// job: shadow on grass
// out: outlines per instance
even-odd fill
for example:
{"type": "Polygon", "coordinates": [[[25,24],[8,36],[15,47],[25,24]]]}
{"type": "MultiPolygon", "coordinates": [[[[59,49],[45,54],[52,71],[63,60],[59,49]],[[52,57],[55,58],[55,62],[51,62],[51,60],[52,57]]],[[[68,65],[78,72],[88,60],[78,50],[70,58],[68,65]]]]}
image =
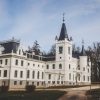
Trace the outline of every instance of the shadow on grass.
{"type": "Polygon", "coordinates": [[[47,90],[43,90],[41,91],[35,91],[30,93],[21,91],[11,92],[4,93],[0,93],[0,100],[56,100],[67,92],[63,91],[58,91],[54,90],[56,91],[52,90],[48,91],[47,90]]]}
{"type": "Polygon", "coordinates": [[[89,99],[90,100],[100,100],[100,88],[98,89],[94,89],[87,91],[87,93],[86,94],[89,99]]]}

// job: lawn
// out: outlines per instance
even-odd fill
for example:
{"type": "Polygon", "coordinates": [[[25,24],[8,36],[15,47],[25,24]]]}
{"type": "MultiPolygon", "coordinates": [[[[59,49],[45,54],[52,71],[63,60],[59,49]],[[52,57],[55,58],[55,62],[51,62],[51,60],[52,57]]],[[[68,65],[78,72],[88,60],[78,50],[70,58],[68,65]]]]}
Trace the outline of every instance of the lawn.
{"type": "Polygon", "coordinates": [[[56,100],[60,97],[66,93],[67,92],[62,91],[50,90],[43,90],[41,91],[35,91],[30,93],[22,91],[17,92],[19,91],[13,92],[0,93],[0,100],[56,100]]]}
{"type": "Polygon", "coordinates": [[[91,100],[100,100],[100,89],[92,89],[91,91],[87,91],[87,95],[91,97],[89,97],[90,99],[91,100]]]}

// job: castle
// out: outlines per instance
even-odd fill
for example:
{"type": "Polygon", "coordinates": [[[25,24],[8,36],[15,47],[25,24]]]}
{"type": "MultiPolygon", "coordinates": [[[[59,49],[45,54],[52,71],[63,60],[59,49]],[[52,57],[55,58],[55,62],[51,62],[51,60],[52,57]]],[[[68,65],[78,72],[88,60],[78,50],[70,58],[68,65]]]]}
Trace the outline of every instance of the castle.
{"type": "Polygon", "coordinates": [[[0,86],[4,85],[5,86],[9,86],[10,91],[11,90],[14,90],[25,89],[25,86],[33,84],[34,85],[37,87],[43,87],[67,85],[86,85],[91,84],[91,63],[85,52],[84,48],[84,44],[82,45],[82,49],[80,53],[78,53],[72,52],[72,38],[69,38],[68,34],[67,33],[66,26],[64,20],[63,21],[61,29],[60,36],[55,39],[56,50],[55,55],[51,56],[39,55],[37,55],[33,52],[24,51],[22,47],[21,49],[20,43],[21,42],[17,40],[13,38],[13,39],[6,41],[4,41],[0,42],[0,86]]]}

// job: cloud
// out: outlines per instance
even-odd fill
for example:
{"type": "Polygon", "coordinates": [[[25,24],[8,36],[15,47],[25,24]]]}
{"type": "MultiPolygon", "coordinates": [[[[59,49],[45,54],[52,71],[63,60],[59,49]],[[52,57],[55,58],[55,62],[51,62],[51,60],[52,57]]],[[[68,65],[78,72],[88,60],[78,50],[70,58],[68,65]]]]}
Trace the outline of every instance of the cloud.
{"type": "Polygon", "coordinates": [[[32,43],[36,40],[38,40],[43,49],[47,48],[54,43],[54,41],[55,35],[59,35],[61,26],[62,16],[62,14],[65,10],[66,16],[66,25],[68,29],[69,35],[71,32],[71,34],[76,41],[74,42],[79,42],[83,37],[87,39],[88,42],[89,36],[87,36],[92,34],[90,33],[92,33],[94,37],[90,37],[95,39],[96,39],[95,32],[97,35],[100,31],[99,26],[100,26],[100,22],[98,21],[100,16],[100,14],[97,15],[98,10],[100,10],[100,0],[83,0],[85,1],[79,0],[76,1],[72,0],[64,0],[60,1],[52,0],[42,0],[38,1],[30,0],[22,0],[23,2],[19,4],[16,4],[16,9],[13,9],[14,5],[8,5],[6,1],[5,3],[5,0],[0,0],[0,28],[2,33],[5,32],[5,34],[3,37],[6,35],[7,38],[15,37],[22,40],[22,42],[25,46],[32,45],[32,43]],[[11,9],[12,11],[12,13],[8,13],[10,12],[11,9]],[[21,5],[22,3],[23,5],[23,6],[21,5]]]}

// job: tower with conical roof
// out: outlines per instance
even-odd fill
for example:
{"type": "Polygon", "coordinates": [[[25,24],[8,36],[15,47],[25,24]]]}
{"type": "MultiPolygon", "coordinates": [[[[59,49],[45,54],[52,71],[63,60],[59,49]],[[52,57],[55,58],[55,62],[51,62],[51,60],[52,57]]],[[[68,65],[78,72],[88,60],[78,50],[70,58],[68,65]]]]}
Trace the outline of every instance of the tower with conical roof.
{"type": "Polygon", "coordinates": [[[58,38],[56,36],[56,67],[58,68],[60,74],[61,72],[61,70],[63,70],[62,73],[63,71],[64,79],[66,83],[66,84],[70,81],[68,80],[69,78],[69,72],[68,74],[69,70],[69,66],[71,66],[72,54],[72,42],[69,38],[66,27],[65,23],[64,14],[63,15],[63,21],[61,29],[60,34],[58,38]],[[62,69],[61,69],[59,69],[60,67],[60,65],[62,69]]]}
{"type": "Polygon", "coordinates": [[[82,48],[80,56],[81,55],[82,56],[86,56],[86,53],[84,47],[84,40],[82,40],[82,48]]]}

